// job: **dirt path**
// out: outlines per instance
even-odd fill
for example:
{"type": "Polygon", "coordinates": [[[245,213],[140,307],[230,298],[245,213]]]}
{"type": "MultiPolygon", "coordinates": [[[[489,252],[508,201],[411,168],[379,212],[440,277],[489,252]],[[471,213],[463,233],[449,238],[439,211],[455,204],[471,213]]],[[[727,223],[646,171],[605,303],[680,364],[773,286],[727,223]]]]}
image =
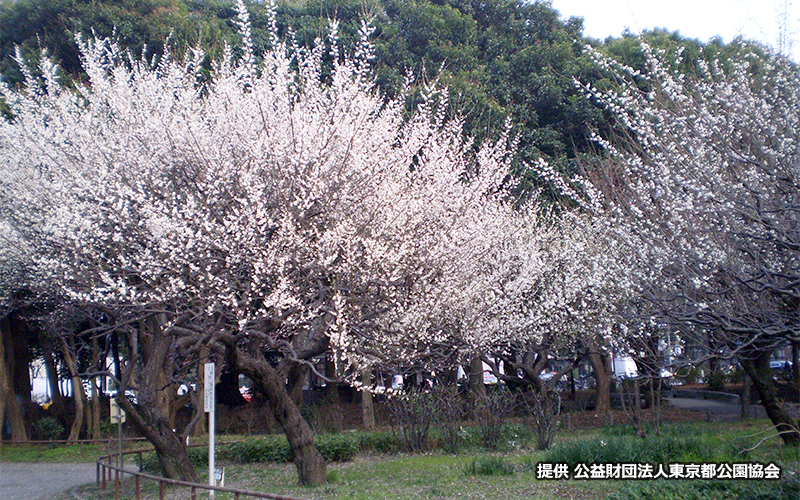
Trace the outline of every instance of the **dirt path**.
{"type": "Polygon", "coordinates": [[[77,485],[94,482],[96,478],[96,467],[94,463],[84,464],[60,463],[12,463],[0,462],[0,500],[40,500],[49,499],[77,485]]]}

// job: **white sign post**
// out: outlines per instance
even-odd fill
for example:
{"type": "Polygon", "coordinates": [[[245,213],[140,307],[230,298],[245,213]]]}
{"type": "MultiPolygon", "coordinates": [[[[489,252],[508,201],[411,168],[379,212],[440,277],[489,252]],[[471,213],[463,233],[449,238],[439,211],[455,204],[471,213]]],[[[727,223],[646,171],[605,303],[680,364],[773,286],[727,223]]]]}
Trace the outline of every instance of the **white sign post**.
{"type": "Polygon", "coordinates": [[[124,410],[120,408],[118,401],[114,398],[110,398],[110,417],[112,422],[116,421],[118,425],[118,449],[119,453],[118,460],[118,465],[121,470],[123,467],[123,457],[122,434],[122,425],[126,420],[126,414],[124,410]]]}
{"type": "MultiPolygon", "coordinates": [[[[204,365],[205,371],[204,400],[204,411],[209,414],[209,486],[215,486],[215,389],[215,363],[207,363],[204,365]]],[[[209,494],[210,498],[214,498],[214,491],[210,489],[209,494]]]]}

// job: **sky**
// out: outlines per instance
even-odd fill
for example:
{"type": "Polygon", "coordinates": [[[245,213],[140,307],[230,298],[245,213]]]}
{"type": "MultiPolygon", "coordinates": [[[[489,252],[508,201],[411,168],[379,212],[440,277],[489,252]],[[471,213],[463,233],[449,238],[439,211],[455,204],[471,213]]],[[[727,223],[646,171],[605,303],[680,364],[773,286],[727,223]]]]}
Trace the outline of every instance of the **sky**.
{"type": "Polygon", "coordinates": [[[794,61],[800,61],[800,0],[623,0],[552,0],[552,7],[561,13],[563,20],[575,15],[584,18],[584,35],[602,40],[609,36],[618,36],[626,29],[635,34],[652,28],[665,28],[670,31],[678,31],[682,36],[698,39],[703,42],[718,36],[726,43],[739,35],[776,47],[778,38],[778,14],[783,11],[785,2],[789,28],[790,38],[796,40],[792,52],[794,61]]]}

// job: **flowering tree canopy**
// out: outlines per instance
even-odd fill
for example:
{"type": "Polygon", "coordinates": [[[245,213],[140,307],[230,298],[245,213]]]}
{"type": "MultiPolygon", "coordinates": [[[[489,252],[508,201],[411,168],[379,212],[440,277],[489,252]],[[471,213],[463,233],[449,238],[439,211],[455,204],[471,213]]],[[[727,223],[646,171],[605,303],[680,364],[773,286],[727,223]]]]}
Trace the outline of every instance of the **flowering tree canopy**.
{"type": "Polygon", "coordinates": [[[694,61],[697,76],[689,77],[678,70],[684,63],[680,49],[675,55],[642,46],[648,70],[640,73],[595,53],[596,61],[620,86],[606,91],[586,85],[587,95],[613,113],[624,131],[615,143],[597,138],[608,153],[607,168],[572,183],[559,179],[562,190],[577,198],[581,187],[586,194],[584,208],[608,220],[608,241],[624,249],[633,293],[641,298],[626,305],[628,315],[643,325],[651,321],[691,326],[709,332],[730,357],[736,356],[752,379],[772,419],[786,442],[798,442],[797,428],[777,403],[767,361],[778,342],[798,341],[798,201],[798,159],[800,77],[794,64],[761,48],[744,45],[735,60],[694,61]]]}
{"type": "Polygon", "coordinates": [[[251,376],[272,406],[289,439],[302,483],[325,482],[324,463],[313,446],[313,438],[289,393],[313,357],[332,349],[349,364],[372,363],[388,356],[411,356],[454,332],[444,326],[446,317],[458,317],[463,327],[486,329],[493,322],[518,331],[528,327],[507,314],[526,290],[524,283],[538,275],[538,228],[503,201],[511,157],[505,138],[476,150],[462,137],[460,120],[444,120],[447,92],[426,87],[419,108],[409,116],[403,98],[387,101],[374,92],[367,76],[371,54],[368,26],[363,26],[361,47],[352,59],[340,56],[334,23],[330,40],[305,51],[272,37],[272,50],[258,57],[252,50],[247,10],[238,2],[244,56],[235,61],[229,48],[207,77],[199,49],[183,62],[172,60],[168,51],[157,63],[131,58],[112,40],[79,41],[88,82],[66,90],[57,83],[57,68],[43,57],[40,81],[19,61],[27,78],[23,91],[0,87],[12,118],[0,122],[2,222],[29,247],[39,285],[53,287],[72,302],[100,307],[108,314],[107,331],[126,333],[132,356],[120,379],[120,395],[129,387],[138,391],[138,402],[119,396],[134,423],[157,445],[169,474],[190,477],[193,473],[166,459],[180,447],[157,411],[165,383],[188,377],[203,355],[251,376]],[[508,259],[503,250],[514,247],[516,259],[508,259]]]}

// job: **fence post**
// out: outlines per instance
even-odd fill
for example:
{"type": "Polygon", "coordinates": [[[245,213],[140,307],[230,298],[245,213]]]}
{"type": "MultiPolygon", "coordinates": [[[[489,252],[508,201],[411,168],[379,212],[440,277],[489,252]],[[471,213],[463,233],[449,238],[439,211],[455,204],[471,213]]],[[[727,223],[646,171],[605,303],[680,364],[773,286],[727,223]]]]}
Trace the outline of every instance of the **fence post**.
{"type": "Polygon", "coordinates": [[[164,500],[164,485],[163,481],[159,481],[159,498],[160,500],[164,500]]]}
{"type": "Polygon", "coordinates": [[[135,479],[135,490],[136,500],[140,500],[140,476],[136,474],[135,479]]]}

